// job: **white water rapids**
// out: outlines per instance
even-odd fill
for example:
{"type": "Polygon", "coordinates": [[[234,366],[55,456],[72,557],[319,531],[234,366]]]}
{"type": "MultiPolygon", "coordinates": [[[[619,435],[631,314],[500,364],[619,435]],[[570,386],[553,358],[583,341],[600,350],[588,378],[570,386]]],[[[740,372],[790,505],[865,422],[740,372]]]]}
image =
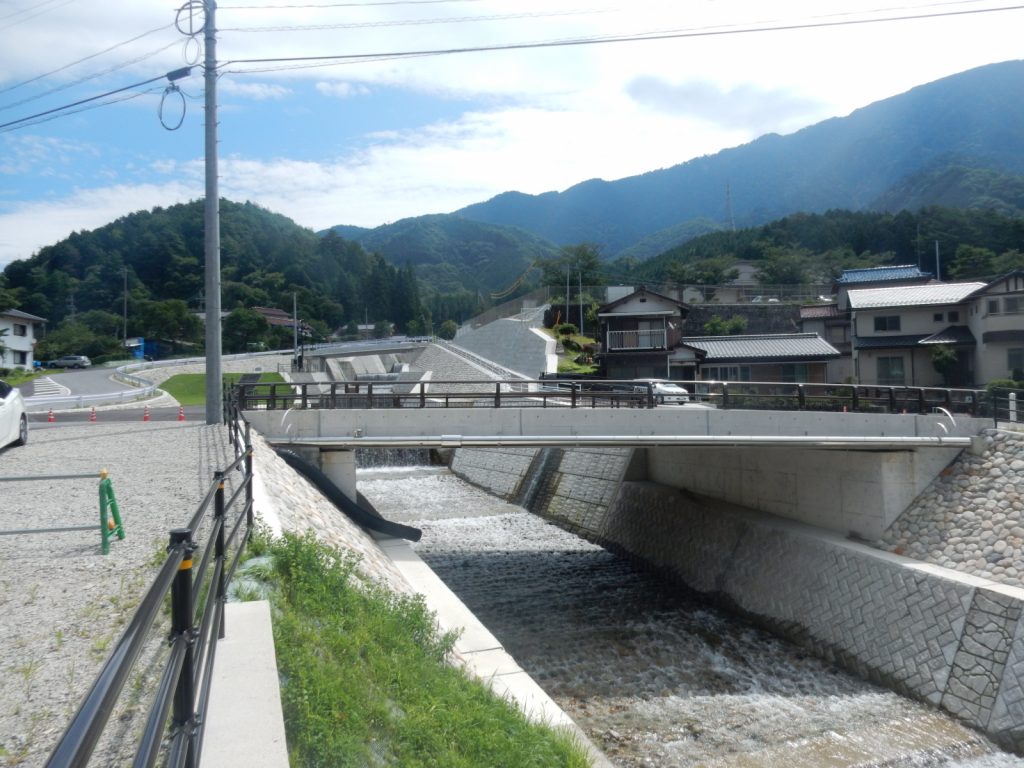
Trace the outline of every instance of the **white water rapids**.
{"type": "Polygon", "coordinates": [[[417,552],[494,634],[517,661],[588,734],[617,767],[726,766],[800,768],[807,766],[959,766],[963,768],[1024,768],[1024,759],[999,751],[986,738],[933,709],[860,680],[700,600],[697,596],[537,517],[489,495],[438,468],[387,468],[358,471],[359,488],[384,517],[423,528],[417,552]]]}

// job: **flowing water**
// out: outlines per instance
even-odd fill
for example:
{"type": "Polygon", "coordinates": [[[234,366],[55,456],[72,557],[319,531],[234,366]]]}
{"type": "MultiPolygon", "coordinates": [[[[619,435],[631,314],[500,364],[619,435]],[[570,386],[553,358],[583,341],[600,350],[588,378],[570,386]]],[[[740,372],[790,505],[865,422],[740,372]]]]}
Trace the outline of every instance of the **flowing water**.
{"type": "Polygon", "coordinates": [[[998,751],[986,738],[928,707],[862,681],[700,600],[697,596],[535,516],[466,484],[443,468],[400,468],[359,470],[359,488],[384,517],[422,527],[424,536],[415,549],[504,645],[509,653],[589,735],[616,766],[785,766],[960,766],[966,768],[1024,768],[1024,759],[998,751]]]}

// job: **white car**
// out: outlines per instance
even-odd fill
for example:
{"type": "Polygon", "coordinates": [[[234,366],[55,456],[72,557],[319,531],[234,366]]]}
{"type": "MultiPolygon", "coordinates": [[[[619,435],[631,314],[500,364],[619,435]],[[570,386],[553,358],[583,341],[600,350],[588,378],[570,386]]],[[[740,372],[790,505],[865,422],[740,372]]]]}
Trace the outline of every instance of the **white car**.
{"type": "Polygon", "coordinates": [[[20,391],[0,379],[0,449],[10,444],[23,445],[28,442],[28,423],[23,399],[20,391]]]}
{"type": "MultiPolygon", "coordinates": [[[[689,403],[690,400],[689,393],[686,389],[673,382],[662,380],[642,380],[644,385],[649,384],[653,392],[654,399],[657,404],[680,404],[689,403]]],[[[636,386],[637,391],[647,391],[646,386],[636,386]]]]}

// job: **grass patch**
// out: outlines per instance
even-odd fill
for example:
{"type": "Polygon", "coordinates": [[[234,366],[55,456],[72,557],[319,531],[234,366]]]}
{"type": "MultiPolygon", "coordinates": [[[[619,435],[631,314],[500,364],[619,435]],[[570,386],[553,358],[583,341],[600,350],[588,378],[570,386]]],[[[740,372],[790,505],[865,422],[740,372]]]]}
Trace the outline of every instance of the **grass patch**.
{"type": "MultiPolygon", "coordinates": [[[[205,404],[205,398],[206,374],[178,374],[166,380],[160,387],[171,395],[182,405],[188,406],[205,404]]],[[[264,372],[260,378],[260,383],[283,383],[285,379],[275,372],[264,372]]],[[[222,378],[225,383],[236,383],[243,374],[239,373],[225,373],[222,378]]]]}
{"type": "Polygon", "coordinates": [[[456,637],[451,633],[440,635],[421,597],[402,596],[362,580],[356,572],[357,556],[331,549],[310,533],[300,536],[289,535],[257,545],[271,554],[273,566],[262,575],[270,581],[274,632],[291,766],[382,766],[468,768],[499,766],[506,768],[583,768],[590,764],[585,751],[568,734],[529,722],[518,709],[446,661],[456,637]]]}

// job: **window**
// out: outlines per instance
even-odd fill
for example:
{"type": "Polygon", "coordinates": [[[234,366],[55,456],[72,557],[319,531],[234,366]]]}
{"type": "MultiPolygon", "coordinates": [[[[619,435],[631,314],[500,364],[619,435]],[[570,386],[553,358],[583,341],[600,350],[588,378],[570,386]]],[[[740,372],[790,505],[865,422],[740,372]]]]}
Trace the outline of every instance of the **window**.
{"type": "Polygon", "coordinates": [[[987,301],[987,310],[988,314],[999,314],[999,303],[997,299],[993,299],[987,301]]]}
{"type": "Polygon", "coordinates": [[[959,322],[959,311],[951,311],[947,313],[948,322],[955,323],[959,322]]]}
{"type": "Polygon", "coordinates": [[[1024,380],[1024,348],[1010,348],[1007,353],[1007,366],[1010,377],[1016,380],[1024,380]]]}
{"type": "Polygon", "coordinates": [[[781,379],[784,382],[804,383],[808,382],[808,368],[807,364],[801,363],[795,363],[791,364],[782,364],[781,379]]]}
{"type": "Polygon", "coordinates": [[[701,369],[701,378],[705,380],[730,381],[750,381],[750,370],[749,366],[722,366],[716,367],[705,367],[701,369]]]}
{"type": "Polygon", "coordinates": [[[14,351],[14,364],[19,365],[27,365],[27,353],[24,351],[14,351]]]}
{"type": "Polygon", "coordinates": [[[933,321],[936,322],[942,322],[943,320],[943,313],[939,312],[941,313],[934,313],[933,316],[933,321]]]}
{"type": "Polygon", "coordinates": [[[879,357],[877,363],[878,383],[881,385],[894,386],[903,385],[905,381],[903,359],[902,357],[879,357]]]}
{"type": "Polygon", "coordinates": [[[874,318],[874,329],[876,332],[885,331],[900,331],[900,316],[896,315],[897,316],[878,316],[874,318]]]}
{"type": "Polygon", "coordinates": [[[13,326],[13,336],[23,337],[27,336],[27,326],[22,324],[16,324],[16,322],[13,326]]]}
{"type": "Polygon", "coordinates": [[[1007,314],[1013,314],[1024,313],[1024,297],[1007,297],[1003,299],[1003,311],[1007,314]]]}

